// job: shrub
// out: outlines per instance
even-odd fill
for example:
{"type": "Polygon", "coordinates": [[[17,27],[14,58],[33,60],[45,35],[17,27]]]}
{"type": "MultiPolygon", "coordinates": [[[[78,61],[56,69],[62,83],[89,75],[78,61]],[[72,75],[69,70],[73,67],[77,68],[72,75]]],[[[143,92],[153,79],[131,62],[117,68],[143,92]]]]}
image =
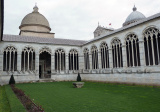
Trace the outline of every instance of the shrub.
{"type": "Polygon", "coordinates": [[[80,72],[79,74],[78,72],[77,81],[79,81],[80,83],[81,79],[80,72]]]}
{"type": "Polygon", "coordinates": [[[9,82],[10,86],[12,84],[15,84],[15,80],[13,74],[12,74],[10,79],[9,82]]]}

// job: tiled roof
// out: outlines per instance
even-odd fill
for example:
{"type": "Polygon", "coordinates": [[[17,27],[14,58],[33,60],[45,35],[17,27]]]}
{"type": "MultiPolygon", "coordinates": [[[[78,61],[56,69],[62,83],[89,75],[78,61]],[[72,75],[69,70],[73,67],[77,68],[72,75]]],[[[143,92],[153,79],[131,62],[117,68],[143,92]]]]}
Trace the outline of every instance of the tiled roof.
{"type": "Polygon", "coordinates": [[[27,36],[13,35],[8,35],[4,34],[3,37],[3,41],[18,42],[22,42],[37,43],[45,43],[59,45],[70,45],[79,46],[84,44],[85,42],[86,44],[86,41],[78,40],[65,39],[51,38],[34,37],[27,36]]]}

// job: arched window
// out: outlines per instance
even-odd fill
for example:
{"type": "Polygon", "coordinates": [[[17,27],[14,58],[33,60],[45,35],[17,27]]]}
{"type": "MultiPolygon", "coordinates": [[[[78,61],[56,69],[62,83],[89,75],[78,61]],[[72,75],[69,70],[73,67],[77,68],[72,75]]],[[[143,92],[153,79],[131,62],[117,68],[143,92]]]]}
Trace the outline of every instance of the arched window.
{"type": "Polygon", "coordinates": [[[71,49],[73,50],[70,50],[69,55],[69,70],[79,70],[79,64],[78,53],[75,49],[71,49]]]}
{"type": "Polygon", "coordinates": [[[151,65],[156,65],[160,64],[160,34],[158,29],[152,27],[152,28],[147,29],[144,33],[144,41],[145,55],[145,59],[146,65],[150,66],[151,65]]]}
{"type": "Polygon", "coordinates": [[[84,50],[84,59],[85,69],[90,69],[90,67],[89,64],[90,66],[89,61],[89,51],[86,47],[84,50]]]}
{"type": "Polygon", "coordinates": [[[123,61],[122,58],[123,60],[122,55],[122,45],[119,39],[114,39],[111,43],[112,50],[113,64],[113,68],[123,67],[123,61]]]}
{"type": "Polygon", "coordinates": [[[126,38],[126,49],[127,63],[128,68],[129,67],[140,66],[140,62],[139,47],[139,42],[138,37],[134,34],[129,34],[126,38]]]}
{"type": "Polygon", "coordinates": [[[92,56],[92,69],[98,69],[98,50],[96,46],[92,46],[91,50],[92,56]]]}
{"type": "Polygon", "coordinates": [[[17,49],[16,48],[12,46],[9,46],[5,48],[3,54],[3,71],[16,71],[17,69],[17,49]]]}
{"type": "Polygon", "coordinates": [[[21,64],[22,68],[22,71],[31,71],[35,70],[35,50],[31,47],[25,47],[22,52],[22,59],[21,57],[22,61],[21,60],[22,64],[22,66],[21,64]]]}
{"type": "Polygon", "coordinates": [[[101,59],[102,69],[109,68],[109,52],[107,44],[104,42],[103,42],[100,47],[101,49],[101,59]]]}
{"type": "Polygon", "coordinates": [[[56,49],[55,56],[55,70],[60,71],[61,70],[65,70],[65,53],[63,49],[58,49],[57,51],[56,49]]]}

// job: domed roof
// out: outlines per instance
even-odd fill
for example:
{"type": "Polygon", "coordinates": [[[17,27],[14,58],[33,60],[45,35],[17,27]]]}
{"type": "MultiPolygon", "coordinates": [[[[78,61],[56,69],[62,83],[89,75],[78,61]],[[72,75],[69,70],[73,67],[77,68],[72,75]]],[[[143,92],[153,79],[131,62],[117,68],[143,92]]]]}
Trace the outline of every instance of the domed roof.
{"type": "Polygon", "coordinates": [[[126,20],[123,24],[123,26],[125,26],[138,21],[142,19],[146,18],[141,12],[137,11],[137,9],[134,5],[133,10],[133,12],[128,16],[126,20]]]}
{"type": "Polygon", "coordinates": [[[43,26],[49,29],[50,30],[51,30],[48,20],[41,14],[38,12],[38,7],[35,5],[34,9],[33,7],[33,12],[26,15],[23,19],[21,23],[20,28],[24,26],[35,25],[43,26]]]}

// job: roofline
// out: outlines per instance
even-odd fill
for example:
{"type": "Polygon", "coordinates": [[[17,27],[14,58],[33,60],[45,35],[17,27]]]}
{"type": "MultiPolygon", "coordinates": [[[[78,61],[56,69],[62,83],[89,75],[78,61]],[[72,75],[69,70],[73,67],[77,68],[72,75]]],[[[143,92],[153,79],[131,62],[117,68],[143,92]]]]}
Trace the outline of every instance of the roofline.
{"type": "Polygon", "coordinates": [[[34,43],[38,44],[42,44],[55,45],[62,45],[71,46],[82,47],[82,45],[76,45],[64,44],[58,44],[46,43],[34,42],[30,42],[18,41],[5,41],[7,40],[3,41],[4,42],[15,42],[20,43],[18,42],[25,43],[31,43],[36,44],[34,43]]]}
{"type": "MultiPolygon", "coordinates": [[[[9,41],[11,40],[5,40],[5,38],[3,38],[3,41],[6,42],[18,42],[29,43],[33,43],[44,44],[57,45],[63,45],[76,46],[80,47],[85,43],[88,41],[81,40],[69,39],[55,38],[47,38],[50,39],[60,40],[64,40],[73,41],[71,40],[76,41],[80,41],[83,43],[77,44],[73,44],[75,45],[63,43],[58,43],[44,42],[36,42],[32,41],[28,42],[29,41],[17,40],[19,41],[15,40],[11,41],[13,40],[9,41]]],[[[35,38],[32,36],[33,37],[29,36],[16,35],[4,34],[2,35],[5,36],[17,36],[17,38],[20,37],[18,38],[22,37],[26,37],[35,38]]],[[[44,37],[34,37],[37,38],[43,39],[41,38],[47,39],[44,37]]]]}
{"type": "Polygon", "coordinates": [[[130,28],[132,28],[139,25],[147,22],[160,17],[160,13],[156,13],[158,14],[155,14],[144,19],[138,21],[134,23],[128,25],[120,28],[111,32],[108,34],[101,36],[97,38],[91,39],[93,40],[88,41],[81,46],[83,46],[95,41],[102,39],[104,37],[110,36],[115,34],[121,32],[130,28]]]}
{"type": "Polygon", "coordinates": [[[4,0],[1,0],[1,22],[0,20],[1,24],[1,30],[0,28],[1,32],[0,37],[1,35],[0,40],[0,41],[4,41],[2,40],[3,36],[3,32],[4,22],[4,0]]]}

